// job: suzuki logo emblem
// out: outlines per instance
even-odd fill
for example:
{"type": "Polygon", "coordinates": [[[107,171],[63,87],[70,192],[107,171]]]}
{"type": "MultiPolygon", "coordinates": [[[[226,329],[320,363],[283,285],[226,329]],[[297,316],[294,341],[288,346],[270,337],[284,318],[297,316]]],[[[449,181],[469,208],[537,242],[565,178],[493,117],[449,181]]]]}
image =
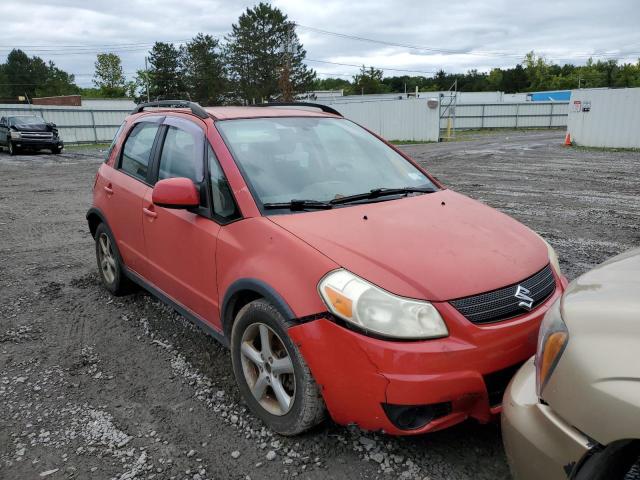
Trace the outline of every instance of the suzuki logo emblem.
{"type": "Polygon", "coordinates": [[[534,299],[529,296],[530,290],[518,284],[516,291],[514,295],[517,299],[521,300],[517,306],[527,309],[525,310],[531,310],[534,302],[534,299]]]}

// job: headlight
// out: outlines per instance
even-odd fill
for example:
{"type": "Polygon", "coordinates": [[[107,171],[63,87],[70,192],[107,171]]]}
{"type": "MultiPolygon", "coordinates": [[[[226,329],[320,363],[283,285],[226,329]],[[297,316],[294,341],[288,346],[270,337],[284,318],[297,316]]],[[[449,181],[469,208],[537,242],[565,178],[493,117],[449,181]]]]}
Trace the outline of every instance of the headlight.
{"type": "Polygon", "coordinates": [[[540,397],[544,388],[557,365],[565,349],[569,339],[569,333],[561,315],[561,299],[558,299],[552,306],[546,314],[541,324],[539,332],[537,349],[535,361],[536,369],[536,384],[538,396],[540,397]]]}
{"type": "Polygon", "coordinates": [[[10,134],[11,138],[14,139],[20,139],[21,137],[21,133],[16,131],[11,131],[10,134]]]}
{"type": "Polygon", "coordinates": [[[548,257],[551,264],[556,271],[557,275],[561,275],[561,271],[558,257],[555,251],[551,245],[541,236],[537,233],[535,231],[531,230],[534,233],[543,241],[547,248],[548,252],[548,257]]]}
{"type": "Polygon", "coordinates": [[[321,296],[331,312],[342,319],[368,331],[387,337],[399,339],[426,339],[444,337],[448,335],[448,331],[444,322],[439,313],[431,303],[397,296],[382,289],[345,270],[340,269],[330,273],[321,280],[318,287],[321,296]]]}

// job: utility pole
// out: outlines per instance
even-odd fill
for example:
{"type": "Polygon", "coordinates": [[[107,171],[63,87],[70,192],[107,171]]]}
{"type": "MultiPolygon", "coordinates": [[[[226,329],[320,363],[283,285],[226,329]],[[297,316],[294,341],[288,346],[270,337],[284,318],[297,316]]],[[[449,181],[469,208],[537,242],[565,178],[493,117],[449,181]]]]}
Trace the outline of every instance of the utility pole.
{"type": "Polygon", "coordinates": [[[146,89],[147,103],[151,102],[150,101],[149,88],[149,78],[148,69],[147,58],[145,55],[145,79],[146,89]]]}
{"type": "Polygon", "coordinates": [[[282,63],[279,81],[279,84],[282,95],[282,102],[294,102],[293,93],[293,87],[291,81],[291,68],[294,45],[293,47],[294,24],[289,22],[287,30],[284,44],[282,48],[282,63]]]}

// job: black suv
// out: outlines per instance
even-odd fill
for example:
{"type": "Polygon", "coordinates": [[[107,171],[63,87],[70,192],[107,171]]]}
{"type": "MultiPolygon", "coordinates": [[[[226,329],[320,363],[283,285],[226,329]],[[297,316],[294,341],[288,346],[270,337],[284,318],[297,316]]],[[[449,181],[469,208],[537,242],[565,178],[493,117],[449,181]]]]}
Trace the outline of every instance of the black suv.
{"type": "Polygon", "coordinates": [[[64,145],[58,134],[58,131],[55,124],[45,122],[42,117],[35,115],[19,115],[15,116],[3,117],[0,120],[0,147],[7,147],[12,156],[21,148],[27,148],[36,150],[43,149],[50,149],[52,153],[59,154],[62,150],[64,145]]]}

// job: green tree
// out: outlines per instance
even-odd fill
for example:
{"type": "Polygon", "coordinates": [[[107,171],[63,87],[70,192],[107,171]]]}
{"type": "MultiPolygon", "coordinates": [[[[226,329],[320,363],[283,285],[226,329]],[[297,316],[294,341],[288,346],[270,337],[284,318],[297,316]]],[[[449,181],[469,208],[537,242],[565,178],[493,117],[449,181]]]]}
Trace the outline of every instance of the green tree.
{"type": "Polygon", "coordinates": [[[226,88],[225,68],[219,46],[218,40],[209,35],[199,33],[181,49],[181,67],[187,92],[191,99],[205,105],[211,105],[220,104],[223,100],[226,88]]]}
{"type": "Polygon", "coordinates": [[[181,51],[172,44],[161,42],[156,42],[153,47],[149,55],[149,62],[151,67],[149,71],[150,87],[149,87],[151,99],[166,99],[181,98],[186,96],[186,91],[183,72],[181,66],[181,51]]]}
{"type": "Polygon", "coordinates": [[[361,68],[359,73],[353,77],[353,87],[356,94],[369,94],[384,93],[389,91],[388,87],[383,84],[383,71],[372,67],[367,68],[363,65],[361,68]]]}
{"type": "Polygon", "coordinates": [[[75,84],[73,76],[56,67],[53,62],[47,63],[38,56],[30,57],[22,50],[14,49],[8,54],[6,63],[0,66],[2,84],[0,88],[1,96],[15,100],[20,96],[25,96],[29,98],[40,96],[64,95],[78,93],[79,89],[75,84]]]}
{"type": "Polygon", "coordinates": [[[281,10],[265,3],[259,3],[256,7],[250,8],[240,15],[237,23],[232,25],[232,32],[226,39],[225,57],[229,72],[230,81],[239,100],[249,102],[266,100],[275,96],[280,92],[279,80],[286,61],[287,71],[287,86],[294,94],[309,90],[316,74],[303,63],[306,53],[295,32],[294,25],[281,10]]]}
{"type": "Polygon", "coordinates": [[[93,81],[94,85],[99,89],[102,97],[112,98],[116,98],[125,96],[125,79],[120,58],[117,54],[111,53],[99,53],[95,63],[95,71],[93,81]]]}

